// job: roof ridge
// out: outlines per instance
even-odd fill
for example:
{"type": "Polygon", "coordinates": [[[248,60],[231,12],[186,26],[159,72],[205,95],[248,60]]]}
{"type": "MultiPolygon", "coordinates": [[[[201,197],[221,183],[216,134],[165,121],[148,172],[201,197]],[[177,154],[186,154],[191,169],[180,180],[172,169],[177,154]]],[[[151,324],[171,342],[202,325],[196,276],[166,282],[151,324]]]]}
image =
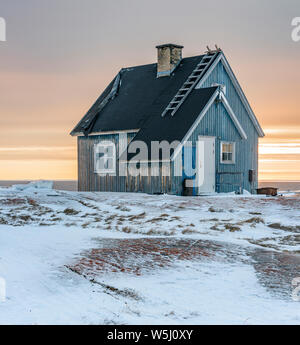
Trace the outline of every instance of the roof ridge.
{"type": "MultiPolygon", "coordinates": [[[[139,65],[138,65],[123,67],[122,70],[138,68],[139,67],[144,67],[154,65],[152,66],[157,65],[157,62],[152,63],[139,65]]],[[[202,57],[203,56],[207,54],[199,54],[201,55],[197,55],[189,56],[185,57],[180,60],[180,63],[185,60],[196,58],[202,57]]]]}

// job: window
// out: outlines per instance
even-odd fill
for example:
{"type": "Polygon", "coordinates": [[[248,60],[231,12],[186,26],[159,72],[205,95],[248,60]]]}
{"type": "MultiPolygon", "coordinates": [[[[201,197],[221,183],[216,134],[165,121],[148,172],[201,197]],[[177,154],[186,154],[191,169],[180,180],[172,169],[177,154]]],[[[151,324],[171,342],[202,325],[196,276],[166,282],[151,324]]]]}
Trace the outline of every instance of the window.
{"type": "Polygon", "coordinates": [[[234,164],[235,162],[235,143],[233,142],[221,142],[221,163],[234,164]]]}
{"type": "Polygon", "coordinates": [[[116,151],[115,144],[112,142],[108,141],[104,141],[102,142],[94,145],[94,169],[95,173],[104,174],[114,174],[116,171],[116,151]]]}

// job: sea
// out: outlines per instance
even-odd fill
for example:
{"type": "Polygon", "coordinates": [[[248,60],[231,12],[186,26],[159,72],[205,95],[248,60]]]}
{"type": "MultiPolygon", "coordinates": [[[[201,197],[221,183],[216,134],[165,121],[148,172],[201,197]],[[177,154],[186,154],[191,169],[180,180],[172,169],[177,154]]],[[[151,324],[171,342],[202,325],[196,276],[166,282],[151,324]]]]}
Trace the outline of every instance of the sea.
{"type": "MultiPolygon", "coordinates": [[[[59,190],[73,191],[77,191],[77,180],[54,180],[53,188],[59,190]]],[[[32,182],[34,182],[30,180],[0,180],[0,187],[9,187],[16,184],[26,184],[32,182]]]]}
{"type": "MultiPolygon", "coordinates": [[[[279,191],[289,191],[300,192],[300,181],[260,181],[259,183],[259,187],[275,187],[279,189],[279,191]]],[[[77,190],[77,180],[54,180],[54,189],[60,190],[75,191],[77,190]]],[[[0,180],[0,187],[9,187],[15,184],[25,184],[33,181],[28,180],[28,181],[23,180],[19,181],[20,180],[0,180]]]]}

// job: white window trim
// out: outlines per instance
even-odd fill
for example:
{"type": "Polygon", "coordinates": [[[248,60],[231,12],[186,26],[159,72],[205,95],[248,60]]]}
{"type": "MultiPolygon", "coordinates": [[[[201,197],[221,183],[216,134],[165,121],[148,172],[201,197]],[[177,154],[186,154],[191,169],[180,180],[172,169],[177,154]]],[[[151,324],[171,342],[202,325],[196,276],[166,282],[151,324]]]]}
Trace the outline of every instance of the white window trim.
{"type": "Polygon", "coordinates": [[[235,164],[236,160],[236,143],[232,141],[221,141],[220,144],[220,163],[223,164],[235,164]],[[223,161],[222,155],[223,151],[222,153],[222,148],[223,144],[232,144],[233,146],[233,150],[232,154],[233,158],[232,161],[223,161]]]}
{"type": "Polygon", "coordinates": [[[110,141],[103,141],[96,144],[94,144],[94,171],[95,173],[104,175],[109,174],[115,174],[116,172],[116,147],[114,142],[110,141]],[[96,156],[99,152],[97,148],[99,146],[107,147],[111,147],[113,148],[113,152],[112,157],[110,156],[106,158],[111,159],[113,159],[113,167],[110,169],[97,169],[97,159],[100,159],[96,156]]]}

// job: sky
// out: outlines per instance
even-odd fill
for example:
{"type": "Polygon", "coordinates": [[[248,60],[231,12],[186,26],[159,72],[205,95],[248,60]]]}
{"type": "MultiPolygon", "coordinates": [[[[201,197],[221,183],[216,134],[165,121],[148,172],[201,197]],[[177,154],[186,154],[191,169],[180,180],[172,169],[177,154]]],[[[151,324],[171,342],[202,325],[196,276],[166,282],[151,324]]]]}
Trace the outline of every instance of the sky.
{"type": "Polygon", "coordinates": [[[215,43],[222,48],[238,79],[266,135],[259,143],[259,180],[300,180],[300,43],[292,40],[292,19],[300,16],[300,0],[233,0],[208,2],[200,0],[78,0],[0,0],[0,16],[6,21],[6,42],[0,42],[0,179],[12,180],[19,179],[77,179],[76,139],[68,134],[120,69],[124,67],[156,62],[156,45],[170,42],[184,45],[183,56],[201,55],[206,49],[206,45],[213,47],[215,43]]]}

